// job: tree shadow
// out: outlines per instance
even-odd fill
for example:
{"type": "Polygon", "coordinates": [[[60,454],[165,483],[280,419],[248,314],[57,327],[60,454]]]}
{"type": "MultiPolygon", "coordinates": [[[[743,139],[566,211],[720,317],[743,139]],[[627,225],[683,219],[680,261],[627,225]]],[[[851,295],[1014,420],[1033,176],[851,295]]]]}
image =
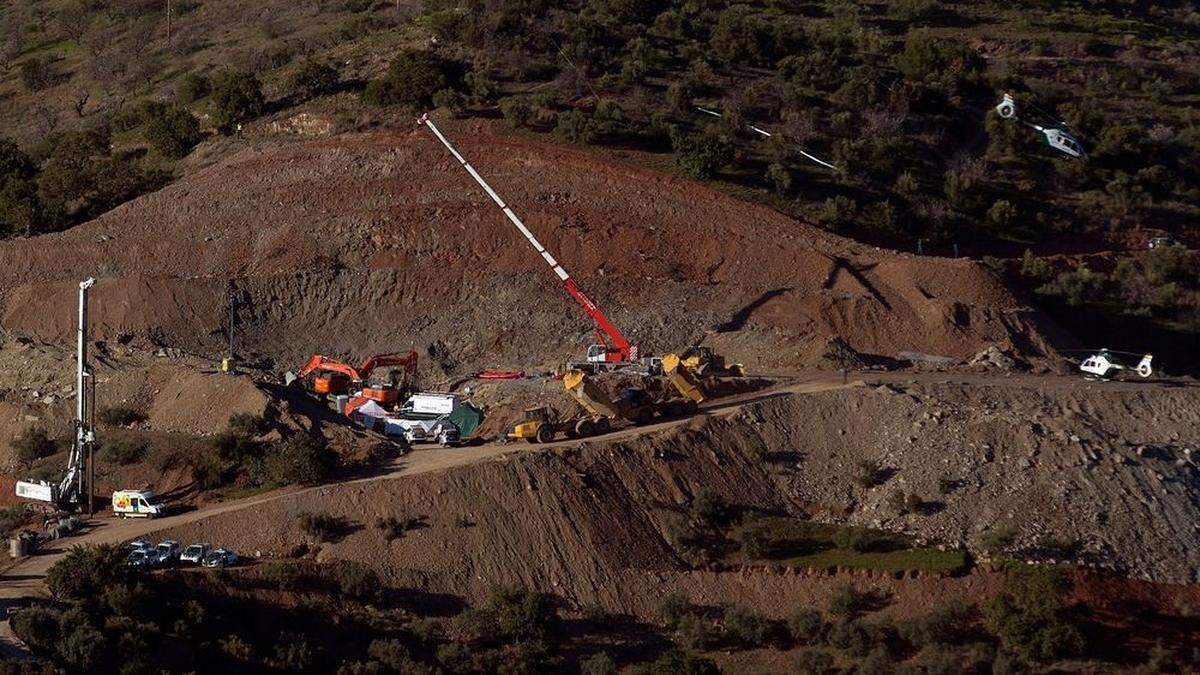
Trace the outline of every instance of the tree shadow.
{"type": "Polygon", "coordinates": [[[729,320],[714,327],[714,331],[718,333],[733,332],[742,329],[756,310],[771,300],[793,290],[790,288],[782,288],[766,291],[757,298],[737,311],[729,320]]]}

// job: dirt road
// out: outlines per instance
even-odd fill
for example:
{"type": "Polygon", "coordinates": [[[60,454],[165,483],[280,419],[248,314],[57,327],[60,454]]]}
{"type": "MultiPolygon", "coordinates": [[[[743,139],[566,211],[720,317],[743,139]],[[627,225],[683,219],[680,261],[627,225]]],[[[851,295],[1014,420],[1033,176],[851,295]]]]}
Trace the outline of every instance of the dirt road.
{"type": "MultiPolygon", "coordinates": [[[[209,517],[243,509],[301,492],[326,489],[331,483],[306,489],[291,488],[231,501],[155,520],[115,520],[102,515],[90,521],[82,534],[48,544],[38,554],[17,562],[0,574],[0,602],[45,595],[43,583],[48,570],[72,545],[117,543],[148,535],[157,531],[202,520],[209,517]]],[[[496,443],[455,448],[419,449],[394,460],[374,475],[349,480],[336,484],[351,484],[395,479],[495,459],[508,454],[578,444],[580,440],[564,440],[553,443],[538,445],[496,443]]],[[[700,406],[703,414],[733,414],[744,405],[769,398],[819,392],[864,385],[860,380],[846,384],[830,379],[815,379],[716,401],[700,406]]],[[[613,441],[653,433],[688,422],[692,418],[678,418],[643,426],[619,429],[598,439],[613,441]]]]}

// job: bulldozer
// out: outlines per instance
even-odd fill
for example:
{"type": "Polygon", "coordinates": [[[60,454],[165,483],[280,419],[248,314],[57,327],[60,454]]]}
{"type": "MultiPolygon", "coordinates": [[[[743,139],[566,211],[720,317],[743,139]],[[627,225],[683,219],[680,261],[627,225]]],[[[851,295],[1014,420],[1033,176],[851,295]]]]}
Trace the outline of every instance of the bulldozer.
{"type": "Polygon", "coordinates": [[[739,363],[727,363],[723,355],[716,353],[712,348],[707,346],[698,345],[689,348],[679,357],[683,365],[699,376],[726,377],[745,377],[745,367],[739,363]]]}

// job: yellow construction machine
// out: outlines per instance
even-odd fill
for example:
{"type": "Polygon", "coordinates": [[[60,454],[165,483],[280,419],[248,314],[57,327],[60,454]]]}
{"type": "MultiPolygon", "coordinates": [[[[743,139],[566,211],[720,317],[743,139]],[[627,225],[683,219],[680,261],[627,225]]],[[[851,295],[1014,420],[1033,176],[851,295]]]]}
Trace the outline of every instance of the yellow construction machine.
{"type": "Polygon", "coordinates": [[[726,377],[745,377],[745,367],[739,363],[727,363],[723,355],[717,353],[707,346],[693,346],[683,352],[680,358],[683,364],[699,376],[726,377]]]}
{"type": "Polygon", "coordinates": [[[663,356],[661,362],[663,373],[667,379],[682,396],[698,405],[706,400],[705,386],[697,374],[694,366],[689,365],[687,361],[678,354],[671,353],[663,356]]]}
{"type": "Polygon", "coordinates": [[[506,437],[511,440],[523,440],[533,443],[548,443],[554,441],[560,434],[568,438],[582,438],[607,433],[611,430],[609,418],[588,416],[564,417],[558,415],[554,409],[548,406],[540,406],[524,410],[522,419],[506,437]]]}

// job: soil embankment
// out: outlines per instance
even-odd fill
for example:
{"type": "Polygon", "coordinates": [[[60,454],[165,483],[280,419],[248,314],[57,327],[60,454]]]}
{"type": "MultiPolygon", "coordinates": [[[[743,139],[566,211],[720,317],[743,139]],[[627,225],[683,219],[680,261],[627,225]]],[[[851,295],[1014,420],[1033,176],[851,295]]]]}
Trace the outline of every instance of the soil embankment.
{"type": "MultiPolygon", "coordinates": [[[[67,232],[0,243],[0,326],[9,331],[51,341],[65,340],[74,328],[75,277],[94,273],[93,328],[97,339],[136,339],[214,355],[222,351],[228,292],[238,297],[239,348],[274,359],[283,370],[314,351],[362,354],[417,346],[436,361],[435,372],[460,373],[482,366],[549,366],[581,354],[592,329],[539,258],[441,146],[423,130],[254,147],[67,232]]],[[[1047,350],[1043,318],[1016,301],[989,270],[971,261],[922,258],[863,246],[688,181],[603,160],[579,150],[497,138],[478,122],[449,129],[464,152],[635,342],[659,352],[682,348],[705,337],[753,369],[811,365],[814,349],[836,334],[860,352],[892,356],[904,350],[967,358],[990,344],[1035,356],[1047,350]]]]}

